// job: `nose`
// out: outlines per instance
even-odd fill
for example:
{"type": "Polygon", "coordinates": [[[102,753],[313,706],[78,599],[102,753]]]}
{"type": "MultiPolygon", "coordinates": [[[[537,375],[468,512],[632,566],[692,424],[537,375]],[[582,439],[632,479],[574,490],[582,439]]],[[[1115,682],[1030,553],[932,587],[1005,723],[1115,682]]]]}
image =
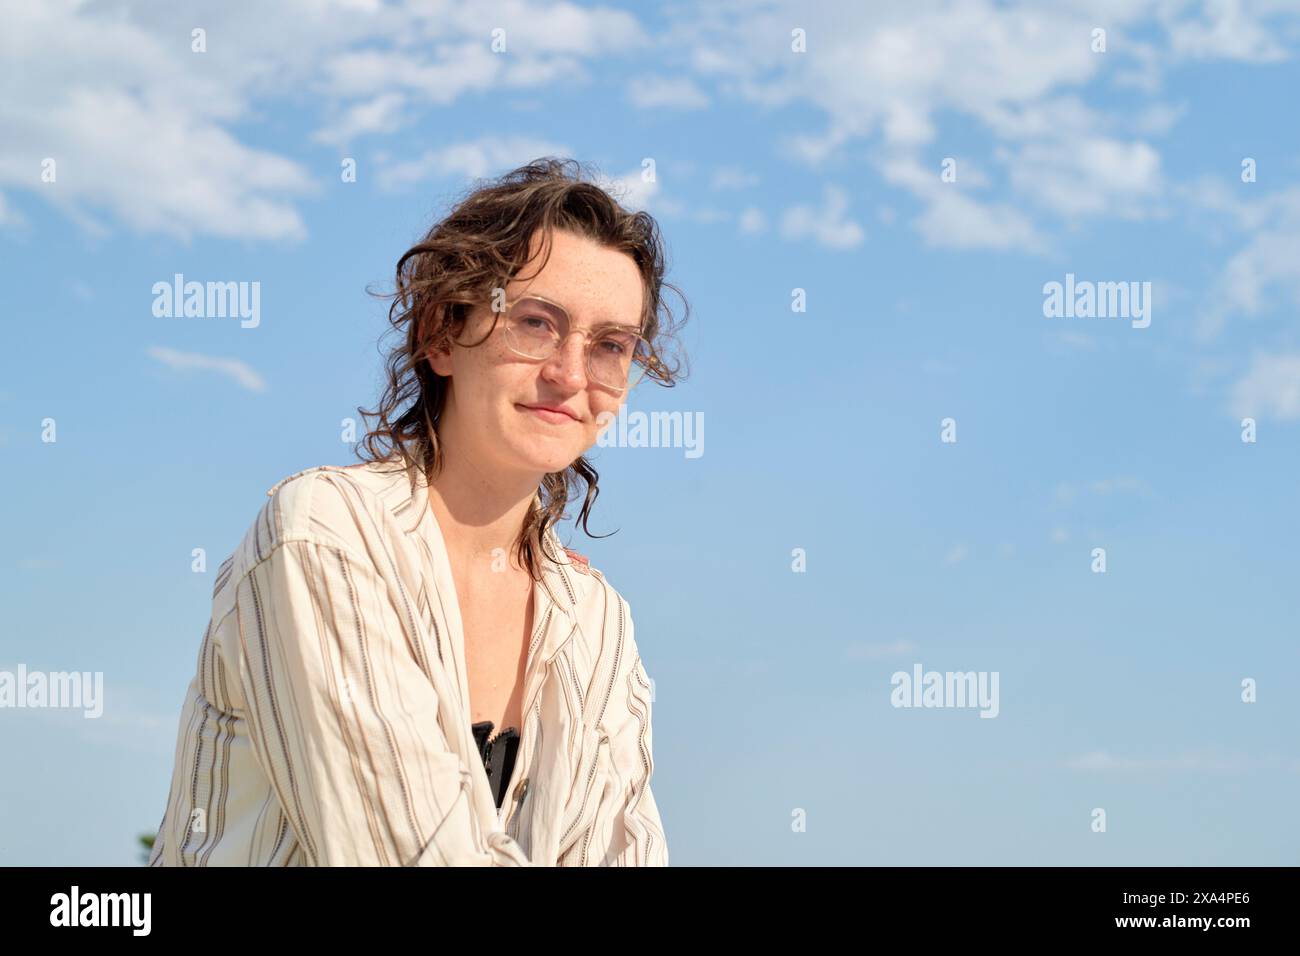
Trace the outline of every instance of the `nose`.
{"type": "Polygon", "coordinates": [[[582,390],[587,386],[585,336],[577,334],[571,334],[561,342],[555,352],[543,365],[542,373],[548,380],[574,391],[582,390]]]}

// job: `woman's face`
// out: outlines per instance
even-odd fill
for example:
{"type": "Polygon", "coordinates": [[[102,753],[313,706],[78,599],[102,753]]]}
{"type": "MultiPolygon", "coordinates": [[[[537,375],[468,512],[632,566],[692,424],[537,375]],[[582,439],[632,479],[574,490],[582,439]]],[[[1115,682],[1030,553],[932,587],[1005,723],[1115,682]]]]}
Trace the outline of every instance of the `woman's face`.
{"type": "MultiPolygon", "coordinates": [[[[507,347],[503,321],[499,321],[491,335],[479,345],[432,353],[430,361],[435,373],[451,378],[439,430],[445,441],[483,467],[536,475],[562,471],[594,445],[600,432],[618,411],[627,393],[618,393],[589,379],[586,362],[586,335],[570,335],[550,359],[530,359],[516,354],[507,347]],[[565,417],[541,414],[528,407],[541,405],[568,411],[565,417]]],[[[638,326],[642,316],[644,288],[639,271],[631,257],[569,232],[553,231],[551,250],[545,267],[534,275],[542,246],[540,231],[533,236],[529,262],[520,273],[530,279],[510,282],[504,296],[511,304],[523,292],[539,295],[565,308],[573,331],[611,322],[638,326]]],[[[488,302],[475,307],[457,340],[478,343],[495,317],[488,302]]]]}

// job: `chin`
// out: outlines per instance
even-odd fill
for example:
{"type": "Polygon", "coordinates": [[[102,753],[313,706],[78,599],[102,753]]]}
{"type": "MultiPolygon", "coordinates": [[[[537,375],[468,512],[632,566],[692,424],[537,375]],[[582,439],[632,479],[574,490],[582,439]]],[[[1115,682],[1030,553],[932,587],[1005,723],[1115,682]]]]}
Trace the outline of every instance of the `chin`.
{"type": "Polygon", "coordinates": [[[556,426],[543,423],[533,423],[524,419],[503,430],[505,440],[501,443],[508,448],[512,459],[520,468],[538,472],[553,473],[564,470],[586,451],[595,444],[596,437],[588,433],[588,429],[583,423],[575,422],[571,425],[556,426]]]}
{"type": "Polygon", "coordinates": [[[586,446],[577,448],[572,441],[564,442],[555,441],[539,442],[535,438],[517,442],[513,448],[513,457],[523,469],[547,473],[554,473],[566,469],[586,450],[586,446]]]}

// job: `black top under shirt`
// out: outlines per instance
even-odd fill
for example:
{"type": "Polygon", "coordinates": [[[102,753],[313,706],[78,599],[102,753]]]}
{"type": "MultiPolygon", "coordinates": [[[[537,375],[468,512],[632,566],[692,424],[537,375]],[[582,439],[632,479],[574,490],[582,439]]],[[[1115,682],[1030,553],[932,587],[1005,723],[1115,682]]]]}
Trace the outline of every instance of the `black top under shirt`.
{"type": "Polygon", "coordinates": [[[517,728],[509,727],[494,736],[490,736],[494,724],[490,720],[471,724],[475,739],[492,788],[496,806],[501,807],[512,772],[519,743],[519,736],[517,728]]]}

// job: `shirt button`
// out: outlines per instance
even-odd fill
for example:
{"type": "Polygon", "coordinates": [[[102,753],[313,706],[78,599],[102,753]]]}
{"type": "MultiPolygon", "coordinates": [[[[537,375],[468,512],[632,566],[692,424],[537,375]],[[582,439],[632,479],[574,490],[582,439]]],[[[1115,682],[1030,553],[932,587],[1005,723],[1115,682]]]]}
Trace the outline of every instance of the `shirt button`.
{"type": "Polygon", "coordinates": [[[518,783],[515,789],[514,798],[516,802],[522,801],[528,789],[529,782],[527,776],[518,783]]]}

